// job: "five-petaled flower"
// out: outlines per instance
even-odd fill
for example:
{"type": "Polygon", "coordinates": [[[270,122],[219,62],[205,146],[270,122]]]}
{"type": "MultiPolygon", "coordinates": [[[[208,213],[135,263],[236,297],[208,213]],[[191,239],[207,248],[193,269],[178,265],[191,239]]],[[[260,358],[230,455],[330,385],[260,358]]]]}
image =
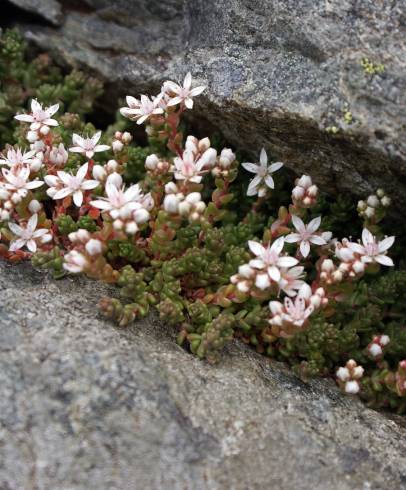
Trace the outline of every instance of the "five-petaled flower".
{"type": "Polygon", "coordinates": [[[135,184],[126,189],[123,185],[120,189],[121,184],[116,185],[109,176],[106,183],[105,189],[106,197],[101,197],[100,199],[89,202],[91,205],[103,211],[108,212],[113,219],[121,218],[125,218],[125,215],[132,212],[141,207],[141,203],[144,197],[139,184],[135,184]]]}
{"type": "Polygon", "coordinates": [[[349,242],[348,247],[354,252],[361,255],[361,261],[366,264],[375,262],[387,266],[393,266],[394,264],[392,259],[387,256],[387,251],[393,244],[395,240],[394,236],[384,238],[382,241],[378,241],[367,228],[364,228],[362,234],[362,245],[354,242],[349,242]]]}
{"type": "Polygon", "coordinates": [[[253,196],[257,194],[262,198],[266,193],[266,186],[274,190],[274,181],[271,174],[280,169],[284,164],[281,162],[275,162],[268,166],[268,157],[264,147],[260,154],[260,160],[259,164],[246,162],[241,165],[248,171],[257,175],[251,180],[247,190],[247,196],[253,196]]]}
{"type": "Polygon", "coordinates": [[[13,148],[9,148],[6,154],[0,160],[0,165],[6,165],[11,168],[19,166],[28,165],[32,163],[32,159],[37,151],[32,151],[24,152],[19,148],[15,149],[13,148]]]}
{"type": "MultiPolygon", "coordinates": [[[[256,285],[262,289],[259,285],[262,280],[265,288],[270,286],[270,281],[279,282],[281,278],[281,273],[280,268],[288,268],[294,266],[299,263],[297,259],[286,255],[281,255],[284,245],[284,237],[280,237],[271,244],[273,245],[268,244],[265,248],[261,243],[251,240],[247,242],[251,251],[257,258],[250,260],[249,264],[252,268],[264,271],[264,277],[261,277],[256,285]]],[[[257,278],[262,274],[258,274],[257,278]]]]}
{"type": "Polygon", "coordinates": [[[19,198],[23,198],[27,196],[28,191],[39,187],[43,185],[44,181],[37,180],[29,181],[30,171],[29,167],[21,167],[14,172],[11,170],[3,168],[2,173],[5,180],[4,187],[9,191],[16,194],[19,198]]]}
{"type": "Polygon", "coordinates": [[[205,86],[199,86],[192,89],[192,77],[190,71],[185,77],[183,84],[183,87],[171,81],[166,81],[163,86],[163,92],[175,95],[168,101],[167,105],[172,106],[183,103],[188,109],[192,109],[194,103],[192,98],[201,94],[206,88],[205,86]]]}
{"type": "Polygon", "coordinates": [[[80,137],[82,136],[74,133],[72,137],[72,141],[75,146],[68,148],[70,152],[82,153],[89,159],[93,157],[94,153],[109,150],[110,146],[102,144],[103,145],[98,145],[101,135],[101,131],[99,131],[89,138],[80,137]]]}
{"type": "Polygon", "coordinates": [[[44,109],[42,105],[34,98],[31,103],[31,114],[19,114],[15,116],[15,119],[25,122],[31,123],[30,129],[36,131],[42,127],[40,126],[58,126],[58,122],[51,117],[59,110],[59,104],[56,104],[44,109]]]}
{"type": "Polygon", "coordinates": [[[52,236],[47,228],[41,228],[37,230],[38,218],[38,214],[33,214],[30,218],[25,226],[21,226],[11,222],[8,225],[10,229],[17,238],[10,242],[9,251],[15,251],[26,246],[30,252],[35,253],[37,249],[37,244],[38,242],[42,244],[46,243],[52,239],[52,236]]]}
{"type": "Polygon", "coordinates": [[[321,217],[315,218],[308,223],[308,225],[305,225],[301,218],[293,214],[292,218],[292,222],[294,226],[298,233],[291,233],[285,237],[285,242],[290,243],[296,243],[296,242],[300,244],[300,252],[305,259],[309,254],[310,250],[310,244],[321,245],[326,245],[327,243],[325,239],[321,236],[316,233],[321,223],[321,217]]]}
{"type": "Polygon", "coordinates": [[[77,170],[76,176],[63,171],[58,171],[57,176],[53,175],[49,175],[45,176],[45,181],[49,188],[46,193],[55,200],[62,199],[68,196],[72,195],[74,204],[79,208],[83,202],[83,192],[89,190],[96,188],[100,183],[98,180],[84,180],[88,171],[88,163],[86,163],[77,170]]]}
{"type": "Polygon", "coordinates": [[[174,160],[174,175],[175,179],[188,181],[196,183],[200,183],[202,179],[203,167],[205,167],[207,163],[207,159],[202,157],[195,161],[195,156],[193,152],[189,150],[184,150],[182,157],[176,157],[174,160]]]}

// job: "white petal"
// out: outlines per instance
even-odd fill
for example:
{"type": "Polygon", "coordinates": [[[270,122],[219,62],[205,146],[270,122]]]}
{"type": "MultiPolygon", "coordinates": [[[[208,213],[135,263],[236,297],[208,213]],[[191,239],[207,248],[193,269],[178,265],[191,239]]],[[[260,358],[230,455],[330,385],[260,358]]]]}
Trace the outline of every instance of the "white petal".
{"type": "Polygon", "coordinates": [[[110,149],[110,146],[106,145],[96,145],[94,149],[94,152],[100,152],[105,151],[110,149]]]}
{"type": "Polygon", "coordinates": [[[316,235],[312,235],[309,237],[309,241],[313,244],[323,246],[321,245],[325,245],[328,243],[320,236],[316,235]]]}
{"type": "Polygon", "coordinates": [[[256,241],[250,240],[248,241],[248,245],[250,249],[253,254],[259,257],[263,255],[265,252],[265,247],[260,243],[256,241]]]}
{"type": "Polygon", "coordinates": [[[200,95],[205,89],[206,91],[206,86],[200,86],[193,88],[190,92],[190,96],[192,96],[192,97],[200,95]]]}
{"type": "Polygon", "coordinates": [[[310,245],[308,241],[306,240],[304,241],[302,241],[300,245],[300,251],[303,257],[305,258],[309,255],[310,249],[310,245]]]}
{"type": "Polygon", "coordinates": [[[184,101],[185,105],[188,109],[192,109],[194,104],[193,100],[191,99],[193,98],[187,97],[184,101]]]}
{"type": "Polygon", "coordinates": [[[37,247],[36,242],[32,239],[31,239],[27,241],[27,247],[30,252],[35,253],[37,249],[37,247]]]}
{"type": "Polygon", "coordinates": [[[74,204],[78,207],[79,207],[82,205],[83,201],[83,195],[82,191],[78,190],[79,191],[74,192],[73,197],[74,204]]]}
{"type": "Polygon", "coordinates": [[[374,243],[374,238],[370,231],[366,228],[364,228],[362,234],[362,241],[364,245],[365,246],[369,244],[370,243],[374,243]]]}
{"type": "Polygon", "coordinates": [[[53,195],[53,199],[55,200],[62,199],[66,197],[71,194],[72,194],[72,190],[70,188],[66,187],[64,188],[59,190],[53,195]]]}
{"type": "Polygon", "coordinates": [[[79,135],[75,133],[72,136],[72,143],[77,146],[79,147],[83,147],[84,143],[84,139],[79,135]]]}
{"type": "Polygon", "coordinates": [[[321,217],[316,217],[308,223],[307,228],[308,231],[312,233],[314,233],[320,227],[321,221],[321,217]]]}
{"type": "Polygon", "coordinates": [[[272,173],[276,172],[278,170],[282,167],[283,167],[284,163],[280,162],[276,162],[272,164],[271,164],[269,168],[269,172],[272,173]]]}
{"type": "Polygon", "coordinates": [[[38,220],[38,216],[37,214],[33,214],[28,221],[27,226],[27,230],[32,234],[36,228],[37,226],[38,220]]]}
{"type": "Polygon", "coordinates": [[[91,138],[92,143],[96,146],[98,142],[100,139],[101,135],[101,131],[99,131],[95,133],[91,138]]]}
{"type": "Polygon", "coordinates": [[[386,238],[380,242],[379,241],[378,248],[380,253],[384,252],[390,248],[393,244],[395,240],[395,237],[393,236],[386,238]]]}
{"type": "Polygon", "coordinates": [[[279,282],[281,278],[280,270],[275,266],[271,266],[269,267],[268,268],[268,273],[272,280],[276,282],[279,282]]]}
{"type": "Polygon", "coordinates": [[[257,176],[253,178],[249,184],[247,190],[247,196],[253,196],[257,194],[258,192],[258,187],[261,182],[261,177],[257,176]]]}
{"type": "Polygon", "coordinates": [[[19,236],[23,233],[23,229],[18,225],[14,223],[10,222],[9,221],[8,225],[10,229],[15,235],[19,236]]]}
{"type": "Polygon", "coordinates": [[[277,265],[280,267],[292,267],[298,264],[299,261],[296,258],[288,256],[284,256],[286,257],[280,257],[277,262],[277,265]]]}
{"type": "Polygon", "coordinates": [[[265,148],[262,148],[260,154],[260,160],[261,166],[267,166],[268,160],[267,154],[265,148]]]}
{"type": "Polygon", "coordinates": [[[243,168],[250,172],[254,173],[258,173],[259,167],[259,166],[253,163],[247,162],[241,164],[243,168]]]}
{"type": "Polygon", "coordinates": [[[183,87],[188,90],[190,89],[192,81],[192,77],[190,72],[188,72],[184,80],[183,87]]]}
{"type": "MultiPolygon", "coordinates": [[[[88,162],[85,163],[85,164],[80,167],[77,171],[76,176],[80,181],[83,181],[88,171],[88,162]]],[[[58,174],[59,176],[59,171],[58,174]]],[[[62,177],[61,178],[63,181],[62,177]]]]}
{"type": "Polygon", "coordinates": [[[18,239],[10,242],[9,250],[11,251],[15,251],[25,246],[26,242],[26,240],[22,239],[18,239]]]}
{"type": "Polygon", "coordinates": [[[95,188],[100,185],[100,182],[95,180],[86,180],[88,181],[84,181],[81,185],[81,189],[84,190],[90,190],[95,188]]]}
{"type": "Polygon", "coordinates": [[[293,243],[298,242],[301,240],[301,236],[297,233],[292,233],[286,236],[285,237],[285,242],[289,243],[293,243]]]}
{"type": "Polygon", "coordinates": [[[295,215],[292,215],[292,222],[294,226],[299,233],[303,233],[306,229],[304,223],[301,218],[295,215]]]}
{"type": "Polygon", "coordinates": [[[21,115],[16,115],[15,118],[16,119],[20,121],[27,122],[31,123],[34,122],[34,118],[30,115],[26,114],[19,114],[21,115]]]}
{"type": "Polygon", "coordinates": [[[112,206],[110,202],[109,201],[99,200],[94,200],[96,201],[91,201],[90,204],[94,207],[103,210],[108,210],[112,209],[112,206]]]}
{"type": "Polygon", "coordinates": [[[265,180],[266,185],[271,189],[274,189],[275,187],[274,181],[271,175],[267,175],[264,180],[265,180]]]}
{"type": "Polygon", "coordinates": [[[271,250],[275,252],[278,256],[280,254],[283,249],[284,245],[284,237],[279,237],[278,239],[273,242],[271,246],[271,250]]]}
{"type": "Polygon", "coordinates": [[[376,256],[375,257],[375,261],[379,263],[380,264],[387,266],[392,266],[394,265],[393,260],[389,257],[385,255],[378,255],[376,256]]]}

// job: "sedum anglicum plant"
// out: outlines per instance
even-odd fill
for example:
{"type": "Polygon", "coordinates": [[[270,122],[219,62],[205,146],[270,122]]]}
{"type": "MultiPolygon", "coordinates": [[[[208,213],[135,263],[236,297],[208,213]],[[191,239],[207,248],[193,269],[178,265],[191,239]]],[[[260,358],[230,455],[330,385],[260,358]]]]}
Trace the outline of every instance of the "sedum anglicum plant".
{"type": "MultiPolygon", "coordinates": [[[[372,407],[387,407],[402,412],[406,410],[406,271],[393,269],[394,263],[388,254],[396,239],[381,232],[381,222],[391,201],[382,190],[358,203],[358,213],[363,222],[351,237],[338,236],[339,230],[347,225],[351,212],[341,197],[334,203],[321,194],[309,175],[300,176],[287,194],[281,162],[273,162],[262,148],[258,162],[241,161],[232,149],[215,147],[208,137],[183,136],[181,119],[185,111],[193,109],[194,101],[206,88],[195,84],[188,73],[181,85],[167,80],[157,96],[128,97],[120,112],[130,123],[145,125],[150,147],[142,149],[132,144],[132,134],[124,129],[102,133],[89,124],[85,125],[76,114],[63,113],[58,97],[51,101],[39,96],[30,98],[28,109],[16,111],[18,145],[5,144],[0,161],[0,255],[13,262],[30,259],[34,266],[52,270],[56,277],[78,273],[117,285],[117,295],[101,299],[99,307],[122,326],[146,315],[153,305],[164,320],[178,330],[177,341],[199,357],[212,362],[219,360],[223,346],[235,336],[267,356],[289,362],[301,379],[332,374],[345,393],[361,396],[372,407]]],[[[125,129],[124,118],[118,123],[125,129]]]]}

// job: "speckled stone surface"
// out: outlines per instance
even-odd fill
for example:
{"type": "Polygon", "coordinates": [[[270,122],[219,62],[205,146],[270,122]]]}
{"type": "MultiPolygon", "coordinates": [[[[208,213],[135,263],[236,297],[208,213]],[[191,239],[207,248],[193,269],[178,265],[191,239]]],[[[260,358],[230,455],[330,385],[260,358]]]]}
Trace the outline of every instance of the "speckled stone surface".
{"type": "MultiPolygon", "coordinates": [[[[208,83],[208,92],[200,97],[193,115],[195,127],[205,136],[213,127],[220,129],[232,147],[250,151],[252,158],[257,157],[261,146],[265,145],[275,159],[284,161],[294,171],[310,173],[323,188],[331,192],[345,191],[361,196],[382,186],[392,196],[400,212],[404,213],[406,198],[406,69],[405,0],[230,0],[91,0],[78,1],[61,0],[63,16],[59,27],[40,24],[37,17],[23,23],[17,13],[14,20],[21,28],[27,38],[41,48],[53,53],[58,62],[81,67],[105,79],[107,91],[104,107],[112,111],[119,95],[157,92],[163,79],[180,79],[190,70],[199,82],[208,83]],[[384,72],[367,75],[361,65],[363,58],[384,66],[384,72]],[[346,111],[351,112],[352,124],[347,124],[343,118],[346,111]],[[332,127],[340,129],[335,136],[325,130],[332,127]]],[[[10,0],[16,5],[35,4],[37,13],[43,15],[37,4],[46,4],[51,0],[10,0]]]]}
{"type": "Polygon", "coordinates": [[[135,490],[142,489],[205,490],[254,489],[309,490],[397,490],[406,488],[406,428],[400,421],[365,408],[359,401],[341,395],[332,381],[318,380],[305,385],[283,366],[258,355],[245,346],[233,342],[226,350],[220,364],[212,366],[200,361],[176,345],[173,333],[153,316],[126,330],[117,329],[98,314],[94,305],[106,290],[105,286],[78,278],[55,281],[45,274],[32,270],[29,264],[13,266],[0,262],[0,490],[135,490]]]}

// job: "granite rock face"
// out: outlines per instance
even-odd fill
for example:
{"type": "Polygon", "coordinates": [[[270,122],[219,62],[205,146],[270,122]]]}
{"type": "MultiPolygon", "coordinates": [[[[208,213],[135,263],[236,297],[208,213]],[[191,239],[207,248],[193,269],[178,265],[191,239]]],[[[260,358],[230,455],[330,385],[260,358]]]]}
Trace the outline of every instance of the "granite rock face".
{"type": "Polygon", "coordinates": [[[220,364],[212,366],[197,359],[176,345],[173,332],[151,317],[126,330],[117,330],[97,313],[94,304],[106,290],[104,286],[81,279],[65,279],[57,282],[27,265],[11,266],[0,262],[0,489],[5,490],[88,490],[182,489],[202,490],[239,489],[392,490],[406,489],[405,425],[366,408],[359,401],[343,396],[331,380],[317,380],[305,385],[282,365],[272,362],[237,343],[229,345],[220,364]]]}
{"type": "MultiPolygon", "coordinates": [[[[233,147],[250,151],[253,157],[258,155],[261,146],[266,145],[276,159],[285,161],[294,171],[310,173],[325,189],[333,192],[346,191],[359,196],[383,186],[402,210],[406,201],[406,74],[405,13],[403,0],[227,0],[168,0],[164,2],[153,0],[86,0],[82,1],[60,0],[63,14],[59,27],[22,23],[15,19],[30,40],[43,49],[52,51],[59,61],[91,70],[107,82],[108,92],[107,102],[115,103],[117,95],[157,92],[164,78],[181,79],[189,69],[200,81],[208,84],[209,89],[198,105],[196,125],[207,129],[207,124],[219,128],[233,147]],[[360,64],[364,58],[385,68],[383,72],[368,75],[360,64]],[[338,133],[332,135],[328,128],[338,128],[338,133]]],[[[49,21],[44,11],[51,0],[9,0],[15,4],[35,11],[49,21]]]]}

